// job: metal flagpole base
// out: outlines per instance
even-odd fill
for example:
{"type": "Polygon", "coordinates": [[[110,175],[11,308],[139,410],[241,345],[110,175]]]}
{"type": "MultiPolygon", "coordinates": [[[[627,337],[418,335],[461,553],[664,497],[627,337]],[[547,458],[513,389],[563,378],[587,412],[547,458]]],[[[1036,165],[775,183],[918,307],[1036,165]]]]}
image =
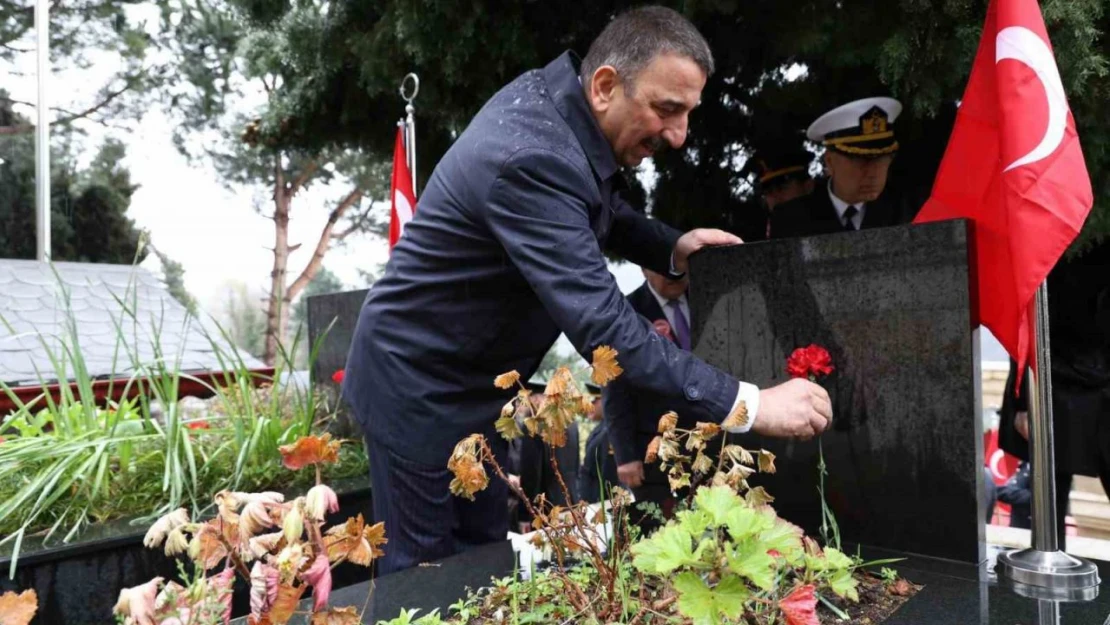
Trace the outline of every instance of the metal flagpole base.
{"type": "Polygon", "coordinates": [[[1019,594],[1031,598],[1070,601],[1090,600],[1097,596],[1100,580],[1097,568],[1092,562],[1072,556],[1061,551],[1050,552],[1030,549],[1009,551],[999,555],[995,569],[1000,581],[1009,585],[1019,594]]]}

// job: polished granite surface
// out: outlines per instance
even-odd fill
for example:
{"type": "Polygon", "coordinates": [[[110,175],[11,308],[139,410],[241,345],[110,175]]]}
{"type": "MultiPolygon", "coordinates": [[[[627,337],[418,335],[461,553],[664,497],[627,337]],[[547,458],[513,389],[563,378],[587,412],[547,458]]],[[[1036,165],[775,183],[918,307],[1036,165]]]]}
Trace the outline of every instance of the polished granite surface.
{"type": "MultiPolygon", "coordinates": [[[[986,566],[979,568],[959,563],[909,556],[906,561],[893,565],[905,578],[924,587],[883,625],[1110,625],[1110,589],[1107,581],[1110,577],[1110,563],[1096,562],[1102,582],[1097,596],[1092,600],[1070,602],[1042,601],[1021,596],[1000,582],[993,573],[994,561],[1001,549],[989,548],[986,566]]],[[[885,557],[898,555],[876,550],[863,550],[866,557],[885,557]]]]}
{"type": "Polygon", "coordinates": [[[966,222],[948,221],[701,250],[690,258],[690,307],[694,350],[701,358],[745,381],[767,388],[787,381],[786,362],[793,349],[815,343],[829,350],[835,372],[817,381],[827,389],[833,404],[834,422],[819,439],[804,441],[744,435],[736,441],[748,448],[766,448],[777,455],[775,475],[758,474],[749,481],[773,494],[778,513],[815,535],[821,519],[817,466],[820,448],[828,469],[824,489],[845,541],[860,542],[973,563],[984,561],[983,513],[978,498],[983,485],[982,427],[975,342],[972,335],[966,222]]]}

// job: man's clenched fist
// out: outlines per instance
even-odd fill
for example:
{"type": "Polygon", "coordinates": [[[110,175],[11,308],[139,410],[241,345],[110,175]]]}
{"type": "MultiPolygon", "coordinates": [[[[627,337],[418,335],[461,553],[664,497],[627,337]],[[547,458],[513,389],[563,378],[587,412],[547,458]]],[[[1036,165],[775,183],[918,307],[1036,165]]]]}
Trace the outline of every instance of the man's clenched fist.
{"type": "Polygon", "coordinates": [[[796,437],[806,440],[824,431],[832,419],[831,403],[828,394],[824,388],[810,381],[798,378],[760,392],[759,409],[752,430],[761,435],[782,438],[796,437]]]}

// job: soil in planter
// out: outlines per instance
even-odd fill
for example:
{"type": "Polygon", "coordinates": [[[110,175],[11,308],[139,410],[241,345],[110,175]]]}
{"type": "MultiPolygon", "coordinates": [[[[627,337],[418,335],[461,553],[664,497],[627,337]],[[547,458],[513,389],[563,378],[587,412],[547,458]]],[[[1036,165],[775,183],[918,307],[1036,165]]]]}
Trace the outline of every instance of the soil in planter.
{"type": "MultiPolygon", "coordinates": [[[[887,584],[879,578],[867,572],[855,574],[858,583],[857,590],[860,601],[856,603],[837,599],[832,603],[848,614],[852,625],[876,625],[886,620],[923,587],[900,578],[892,584],[887,584]]],[[[819,603],[817,612],[821,625],[843,625],[842,621],[824,606],[819,603]]]]}

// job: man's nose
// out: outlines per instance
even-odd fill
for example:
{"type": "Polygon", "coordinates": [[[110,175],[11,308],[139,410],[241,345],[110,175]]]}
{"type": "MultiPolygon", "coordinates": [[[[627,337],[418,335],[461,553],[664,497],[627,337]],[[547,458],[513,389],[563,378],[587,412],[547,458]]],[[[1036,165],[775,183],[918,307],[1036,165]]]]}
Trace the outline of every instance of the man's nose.
{"type": "Polygon", "coordinates": [[[672,125],[664,129],[662,135],[664,139],[672,149],[679,149],[684,143],[687,135],[688,121],[687,117],[684,115],[672,125]]]}

